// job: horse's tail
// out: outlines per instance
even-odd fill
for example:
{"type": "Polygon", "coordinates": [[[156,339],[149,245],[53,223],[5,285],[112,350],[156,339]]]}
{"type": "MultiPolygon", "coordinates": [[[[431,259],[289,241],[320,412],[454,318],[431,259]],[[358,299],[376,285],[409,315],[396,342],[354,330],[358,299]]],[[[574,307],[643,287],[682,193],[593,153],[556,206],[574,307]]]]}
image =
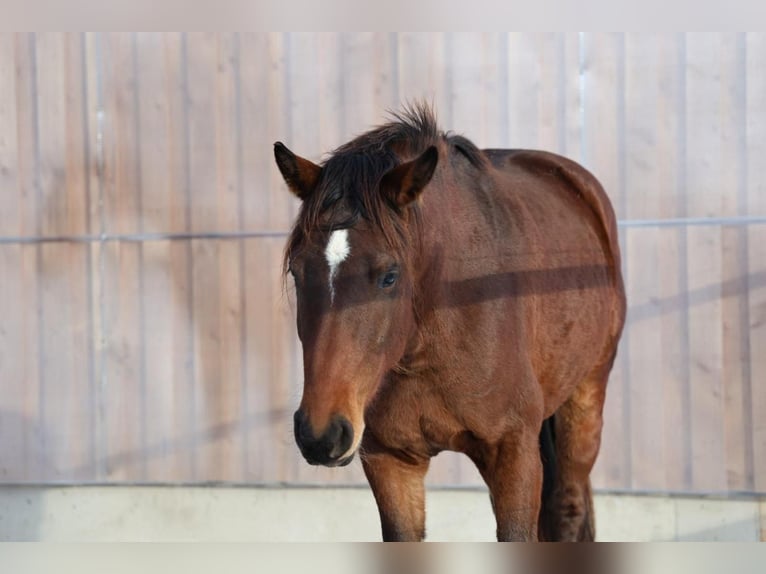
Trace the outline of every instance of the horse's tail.
{"type": "MultiPolygon", "coordinates": [[[[557,541],[557,532],[558,511],[553,504],[553,493],[555,486],[557,468],[555,424],[555,414],[543,422],[539,438],[541,459],[543,466],[543,476],[542,497],[538,525],[538,540],[543,541],[557,541]]],[[[595,519],[590,481],[587,483],[585,517],[578,536],[578,541],[593,541],[595,537],[595,519]]]]}
{"type": "Polygon", "coordinates": [[[553,510],[550,506],[556,477],[556,457],[555,440],[554,415],[543,422],[539,439],[541,460],[543,465],[543,474],[542,497],[538,525],[538,537],[540,541],[552,541],[555,537],[555,518],[553,510]]]}

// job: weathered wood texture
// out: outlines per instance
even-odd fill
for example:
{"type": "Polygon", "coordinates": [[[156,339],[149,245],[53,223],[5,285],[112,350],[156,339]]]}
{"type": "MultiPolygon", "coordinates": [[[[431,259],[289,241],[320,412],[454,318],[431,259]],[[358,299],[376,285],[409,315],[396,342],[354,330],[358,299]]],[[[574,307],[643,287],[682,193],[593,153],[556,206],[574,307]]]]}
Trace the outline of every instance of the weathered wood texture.
{"type": "MultiPolygon", "coordinates": [[[[628,323],[609,389],[602,453],[593,476],[597,489],[766,493],[766,182],[759,161],[766,156],[766,35],[522,34],[353,34],[0,34],[0,483],[203,482],[355,484],[365,482],[358,464],[336,471],[303,464],[292,440],[291,414],[300,396],[301,369],[289,291],[284,291],[279,269],[284,238],[297,208],[272,163],[272,143],[279,139],[312,160],[385,118],[385,110],[420,97],[434,102],[444,128],[462,132],[482,146],[544,148],[581,161],[601,179],[618,212],[630,309],[628,323]]],[[[440,485],[479,485],[478,473],[462,457],[443,454],[434,461],[428,481],[440,485]]]]}

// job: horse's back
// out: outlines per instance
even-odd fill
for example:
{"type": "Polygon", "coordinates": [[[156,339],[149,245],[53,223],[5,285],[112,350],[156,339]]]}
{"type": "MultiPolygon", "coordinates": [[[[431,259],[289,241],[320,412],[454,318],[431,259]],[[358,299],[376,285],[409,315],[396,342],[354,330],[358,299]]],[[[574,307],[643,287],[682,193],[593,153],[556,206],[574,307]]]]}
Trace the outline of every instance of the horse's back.
{"type": "Polygon", "coordinates": [[[579,164],[563,156],[549,152],[537,150],[515,149],[487,149],[483,151],[494,167],[501,171],[510,172],[521,170],[542,175],[555,177],[565,183],[585,200],[597,216],[607,236],[610,251],[619,264],[620,253],[617,238],[616,218],[608,196],[595,176],[579,164]]]}

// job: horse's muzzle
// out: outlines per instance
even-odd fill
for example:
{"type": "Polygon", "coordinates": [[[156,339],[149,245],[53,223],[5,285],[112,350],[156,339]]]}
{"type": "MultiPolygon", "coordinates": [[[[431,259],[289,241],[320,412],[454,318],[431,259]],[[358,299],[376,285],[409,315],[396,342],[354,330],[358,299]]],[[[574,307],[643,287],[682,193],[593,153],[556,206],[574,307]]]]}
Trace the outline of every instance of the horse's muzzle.
{"type": "Polygon", "coordinates": [[[296,440],[302,454],[308,463],[313,465],[336,466],[344,466],[352,461],[353,455],[346,455],[353,443],[354,434],[353,427],[348,419],[340,415],[335,415],[321,435],[315,436],[312,427],[303,411],[299,410],[294,413],[294,432],[296,440]]]}

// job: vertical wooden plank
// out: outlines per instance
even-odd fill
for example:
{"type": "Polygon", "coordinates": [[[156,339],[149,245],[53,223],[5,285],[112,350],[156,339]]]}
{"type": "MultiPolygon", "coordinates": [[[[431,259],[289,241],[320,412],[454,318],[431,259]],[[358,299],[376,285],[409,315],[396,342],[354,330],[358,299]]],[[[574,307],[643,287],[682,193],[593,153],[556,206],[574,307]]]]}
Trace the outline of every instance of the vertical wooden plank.
{"type": "MultiPolygon", "coordinates": [[[[82,245],[48,244],[42,246],[38,270],[41,286],[42,409],[41,417],[46,455],[50,463],[50,480],[81,480],[92,473],[91,440],[88,412],[88,398],[90,370],[87,271],[88,249],[82,245]]],[[[81,234],[86,231],[87,197],[84,174],[85,130],[83,111],[83,77],[81,36],[46,34],[37,38],[38,143],[39,155],[39,197],[41,201],[40,231],[43,236],[81,234]]]]}
{"type": "MultiPolygon", "coordinates": [[[[665,486],[664,433],[663,385],[660,360],[663,341],[656,335],[662,331],[659,314],[658,255],[660,247],[658,229],[650,227],[630,229],[625,233],[624,255],[627,272],[627,295],[631,311],[628,316],[629,337],[626,342],[631,387],[629,405],[630,412],[631,483],[633,487],[642,490],[660,490],[665,486]]],[[[651,219],[658,211],[660,184],[659,164],[655,160],[653,151],[657,148],[658,46],[657,37],[645,35],[627,35],[625,39],[625,79],[623,96],[625,103],[625,201],[624,214],[630,219],[651,219]]]]}
{"type": "MultiPolygon", "coordinates": [[[[242,447],[242,424],[241,399],[243,368],[243,321],[241,264],[243,244],[241,240],[219,241],[218,279],[220,284],[220,299],[218,305],[220,329],[220,353],[221,359],[219,381],[207,381],[207,401],[212,408],[210,426],[216,430],[215,455],[216,465],[213,480],[241,480],[244,466],[242,447]]],[[[238,160],[238,148],[240,141],[239,92],[239,61],[240,53],[239,38],[231,33],[218,38],[215,117],[216,124],[217,203],[219,207],[218,229],[230,231],[241,231],[241,187],[238,160]]]]}
{"type": "Polygon", "coordinates": [[[136,83],[136,98],[139,103],[136,129],[140,139],[137,159],[140,170],[140,194],[136,206],[141,210],[136,215],[136,227],[149,234],[185,231],[184,220],[185,206],[182,191],[178,189],[179,167],[182,161],[177,152],[181,142],[171,139],[171,132],[175,127],[171,114],[180,112],[180,37],[175,34],[164,34],[143,33],[135,36],[135,60],[134,67],[138,77],[136,83]]]}
{"type": "Polygon", "coordinates": [[[558,32],[541,33],[534,36],[537,55],[536,62],[538,82],[539,87],[537,97],[538,112],[537,143],[538,148],[564,155],[564,113],[566,102],[563,81],[567,74],[564,69],[565,39],[565,34],[558,32]]]}
{"type": "MultiPolygon", "coordinates": [[[[583,34],[574,37],[567,36],[565,44],[565,63],[580,72],[577,77],[565,77],[566,125],[565,153],[573,159],[578,160],[594,173],[608,194],[619,217],[621,213],[624,181],[623,152],[624,133],[622,123],[624,115],[622,105],[624,94],[623,77],[623,37],[615,34],[583,34]]],[[[628,366],[629,332],[626,328],[609,381],[604,409],[604,425],[602,445],[596,471],[601,486],[612,489],[629,488],[631,479],[630,414],[631,381],[628,366]]],[[[624,231],[620,236],[621,247],[626,244],[624,231]]],[[[627,264],[623,258],[623,272],[627,264]]]]}
{"type": "Polygon", "coordinates": [[[17,82],[15,57],[16,53],[16,41],[13,34],[4,33],[0,35],[0,73],[5,80],[0,85],[0,200],[2,204],[0,211],[0,234],[8,236],[19,235],[21,221],[20,217],[22,198],[17,188],[18,182],[18,170],[19,154],[17,136],[17,125],[18,121],[16,99],[17,82]]]}
{"type": "MultiPolygon", "coordinates": [[[[766,225],[753,225],[748,228],[748,308],[751,387],[751,410],[754,489],[759,492],[766,491],[766,404],[766,355],[764,351],[766,347],[766,225]]],[[[748,34],[746,42],[746,70],[747,76],[746,99],[747,177],[747,214],[753,216],[766,216],[766,179],[761,166],[761,158],[766,157],[766,118],[763,112],[766,108],[766,77],[762,72],[766,65],[766,37],[762,34],[748,34]]]]}
{"type": "Polygon", "coordinates": [[[82,69],[80,36],[45,34],[37,37],[37,59],[36,63],[38,99],[39,158],[41,170],[40,177],[40,211],[42,232],[52,236],[82,235],[86,231],[87,197],[84,186],[83,169],[84,156],[82,100],[84,96],[82,88],[82,69]]]}
{"type": "MultiPolygon", "coordinates": [[[[282,290],[281,261],[284,238],[246,240],[243,282],[245,286],[247,379],[246,406],[247,479],[259,482],[287,481],[299,463],[292,435],[292,410],[300,399],[301,372],[300,355],[296,356],[295,326],[290,317],[289,301],[282,290]]],[[[272,149],[273,141],[282,140],[299,154],[318,154],[321,150],[297,149],[293,143],[290,125],[290,80],[287,53],[291,39],[281,34],[257,35],[248,34],[242,37],[241,61],[242,71],[242,123],[254,127],[242,133],[242,173],[247,230],[288,232],[299,202],[287,189],[274,163],[272,149]],[[265,119],[263,109],[273,110],[265,119]]]]}
{"type": "MultiPolygon", "coordinates": [[[[240,93],[242,125],[250,127],[241,132],[241,183],[243,191],[243,218],[245,229],[256,231],[286,230],[293,210],[290,204],[292,195],[284,188],[271,151],[273,142],[288,139],[285,106],[287,100],[283,35],[246,33],[241,36],[240,55],[240,93]],[[267,115],[262,110],[271,110],[267,115]]],[[[271,283],[263,280],[268,272],[279,273],[268,266],[268,242],[257,240],[244,241],[242,282],[244,286],[245,386],[243,390],[244,448],[246,457],[243,479],[249,482],[274,482],[286,479],[284,444],[288,426],[279,424],[277,417],[269,417],[270,410],[283,403],[280,393],[286,390],[288,382],[272,371],[271,348],[277,338],[273,331],[269,306],[273,297],[268,288],[271,283]]],[[[287,369],[280,369],[279,375],[284,377],[287,369]]]]}
{"type": "MultiPolygon", "coordinates": [[[[141,267],[142,247],[140,243],[110,242],[102,245],[103,300],[102,317],[105,343],[103,361],[104,423],[105,443],[107,447],[105,472],[111,481],[140,481],[146,478],[145,387],[143,363],[141,293],[143,280],[141,267]]],[[[111,234],[138,233],[141,227],[139,102],[137,96],[137,84],[141,82],[136,69],[135,37],[130,34],[110,34],[102,39],[104,117],[103,127],[104,165],[103,201],[104,209],[104,230],[111,234]]]]}
{"type": "MultiPolygon", "coordinates": [[[[177,481],[184,477],[188,480],[193,480],[195,471],[196,447],[194,435],[196,427],[193,373],[195,362],[193,343],[194,339],[193,316],[192,250],[190,241],[173,241],[168,248],[173,287],[171,297],[173,336],[172,358],[174,366],[172,380],[174,411],[174,440],[173,475],[177,481]]],[[[171,210],[169,223],[171,232],[191,232],[191,198],[189,166],[190,159],[189,140],[189,122],[187,56],[187,38],[183,35],[164,35],[163,40],[163,50],[165,65],[165,84],[170,103],[166,120],[168,125],[170,162],[170,187],[168,191],[171,210]]]]}
{"type": "Polygon", "coordinates": [[[485,131],[488,111],[485,107],[486,70],[483,64],[484,56],[482,33],[447,33],[446,38],[446,50],[444,63],[447,81],[446,90],[448,91],[450,108],[443,117],[444,129],[454,130],[479,143],[486,140],[485,131]]]}
{"type": "MultiPolygon", "coordinates": [[[[660,317],[659,329],[661,344],[658,357],[662,387],[659,397],[664,413],[661,425],[663,433],[664,487],[677,491],[684,489],[689,472],[689,426],[688,405],[684,398],[688,387],[688,346],[686,336],[686,278],[685,232],[684,228],[658,228],[657,232],[657,258],[658,302],[652,308],[660,317]]],[[[657,179],[652,182],[654,189],[645,189],[656,198],[646,216],[652,218],[682,217],[686,209],[679,211],[679,206],[684,206],[686,186],[683,178],[684,146],[682,142],[685,136],[684,125],[685,93],[683,89],[685,74],[685,62],[682,58],[683,37],[678,34],[657,37],[657,60],[656,147],[648,160],[656,165],[657,179]]]]}
{"type": "MultiPolygon", "coordinates": [[[[61,326],[66,322],[68,298],[66,283],[70,269],[65,262],[71,253],[67,245],[40,245],[36,272],[40,283],[38,316],[40,343],[40,406],[37,423],[42,434],[42,447],[46,461],[45,480],[59,481],[64,477],[65,447],[63,443],[67,440],[60,417],[66,410],[67,396],[60,392],[72,383],[72,363],[68,350],[68,337],[62,340],[61,326]]],[[[38,201],[38,235],[45,236],[65,235],[68,230],[65,224],[67,208],[65,194],[61,192],[65,185],[66,174],[61,153],[64,148],[65,132],[65,115],[63,47],[63,34],[35,34],[35,63],[37,114],[36,150],[38,162],[36,193],[38,201]]]]}
{"type": "MultiPolygon", "coordinates": [[[[0,408],[0,452],[5,453],[0,462],[0,482],[21,482],[25,480],[25,448],[24,431],[32,425],[32,421],[27,419],[24,410],[24,346],[26,342],[20,337],[24,332],[26,310],[19,305],[25,299],[21,273],[22,265],[22,247],[14,245],[0,247],[0,308],[0,393],[3,398],[0,408]]],[[[19,234],[21,194],[19,187],[21,176],[18,171],[20,167],[20,157],[17,127],[20,123],[22,110],[17,109],[16,41],[13,34],[3,33],[0,37],[0,76],[7,79],[0,84],[0,234],[12,236],[19,234]]]]}
{"type": "Polygon", "coordinates": [[[142,79],[137,69],[136,52],[136,37],[132,34],[110,34],[104,38],[103,52],[104,74],[103,85],[105,101],[105,113],[106,119],[104,141],[107,146],[105,159],[113,163],[112,170],[105,173],[106,183],[104,198],[106,231],[111,234],[129,234],[139,232],[141,228],[142,216],[140,181],[140,125],[138,119],[142,105],[138,96],[138,90],[142,79]]]}
{"type": "MultiPolygon", "coordinates": [[[[184,435],[184,395],[174,393],[174,377],[179,371],[184,372],[184,357],[174,357],[174,338],[185,338],[178,321],[179,305],[176,299],[176,290],[184,287],[174,285],[173,276],[172,244],[162,241],[148,241],[142,245],[143,301],[144,328],[142,334],[146,351],[144,373],[146,384],[146,415],[144,456],[146,467],[145,480],[151,482],[168,482],[188,480],[190,476],[188,465],[184,465],[181,460],[185,451],[189,448],[187,444],[189,437],[184,435]]],[[[184,312],[183,297],[179,309],[184,312]]]]}
{"type": "MultiPolygon", "coordinates": [[[[286,52],[287,61],[286,78],[289,102],[288,106],[289,142],[288,146],[296,153],[313,161],[319,161],[322,153],[321,139],[320,108],[321,103],[318,97],[323,80],[319,73],[319,61],[320,43],[317,34],[299,33],[286,35],[284,48],[286,52]]],[[[323,81],[329,83],[328,79],[323,81]]]]}
{"type": "Polygon", "coordinates": [[[506,121],[507,141],[505,147],[537,148],[568,155],[577,160],[577,153],[574,149],[566,152],[564,139],[566,114],[568,114],[574,142],[580,141],[579,66],[579,51],[576,35],[568,37],[561,33],[513,33],[508,35],[504,55],[507,62],[507,95],[502,100],[508,108],[505,113],[506,121]],[[565,57],[568,61],[570,68],[564,66],[565,57]]]}
{"type": "MultiPolygon", "coordinates": [[[[579,98],[578,69],[579,63],[577,45],[573,45],[570,56],[571,71],[568,79],[564,67],[566,36],[561,33],[513,33],[508,35],[505,58],[508,66],[507,73],[506,101],[507,141],[503,146],[515,148],[536,148],[565,154],[563,138],[566,98],[579,98]]],[[[579,103],[573,100],[570,110],[571,120],[577,122],[575,128],[579,133],[579,103]]]]}
{"type": "MultiPolygon", "coordinates": [[[[217,242],[203,239],[191,240],[192,261],[192,315],[194,372],[193,377],[193,403],[195,426],[195,480],[216,475],[219,464],[211,418],[217,407],[213,394],[213,386],[220,384],[221,366],[221,337],[218,307],[220,300],[220,285],[218,274],[219,247],[217,242]]],[[[193,33],[187,36],[186,51],[187,55],[186,72],[188,79],[187,87],[189,144],[188,180],[190,184],[191,231],[198,234],[217,230],[219,211],[215,202],[219,172],[217,159],[216,122],[216,86],[218,58],[218,41],[214,34],[193,33]]]]}
{"type": "Polygon", "coordinates": [[[443,127],[466,136],[480,147],[498,147],[507,136],[507,128],[501,120],[508,112],[506,98],[508,90],[507,80],[507,54],[500,51],[507,49],[508,40],[505,35],[482,33],[457,33],[446,36],[445,74],[451,107],[443,127]]]}
{"type": "Polygon", "coordinates": [[[216,161],[216,117],[215,113],[216,85],[216,77],[218,61],[218,43],[216,35],[211,33],[192,33],[187,36],[187,55],[189,130],[189,162],[191,189],[191,231],[197,233],[217,231],[219,212],[216,200],[218,170],[216,161]]]}
{"type": "MultiPolygon", "coordinates": [[[[585,61],[586,49],[586,36],[582,33],[564,33],[559,48],[558,60],[559,64],[559,74],[557,90],[560,95],[560,107],[559,112],[560,130],[559,134],[560,152],[564,155],[576,161],[585,162],[584,136],[585,122],[585,94],[587,89],[585,61]]],[[[610,197],[617,191],[602,181],[610,197]]]]}
{"type": "Polygon", "coordinates": [[[270,389],[271,403],[263,410],[271,427],[271,438],[276,445],[277,457],[271,467],[276,476],[292,476],[296,464],[306,466],[298,450],[293,433],[292,415],[301,398],[303,377],[302,348],[297,336],[294,293],[284,291],[280,270],[281,270],[284,240],[279,239],[268,239],[261,242],[264,255],[264,268],[270,272],[271,281],[267,282],[270,295],[263,317],[265,323],[271,326],[271,334],[273,341],[270,346],[265,348],[270,352],[267,358],[271,366],[270,389]]]}
{"type": "MultiPolygon", "coordinates": [[[[202,480],[232,480],[241,476],[242,465],[240,399],[242,376],[241,323],[240,243],[194,238],[192,244],[192,297],[194,344],[194,399],[196,455],[196,477],[202,480]]],[[[236,232],[241,228],[238,153],[239,123],[238,108],[238,48],[236,36],[219,37],[211,34],[193,34],[188,37],[187,48],[189,151],[188,173],[191,201],[191,231],[198,233],[215,231],[236,232]]]]}
{"type": "Polygon", "coordinates": [[[145,480],[145,442],[142,407],[141,362],[138,355],[141,343],[139,284],[138,280],[139,262],[136,245],[112,242],[103,245],[103,286],[105,302],[103,312],[105,342],[103,360],[104,377],[103,382],[105,453],[105,473],[108,481],[131,482],[145,480]]]}
{"type": "MultiPolygon", "coordinates": [[[[143,317],[141,337],[145,351],[143,371],[146,392],[145,413],[145,435],[146,481],[189,480],[192,475],[190,423],[187,392],[191,373],[189,366],[189,324],[187,298],[187,256],[188,246],[186,242],[154,241],[142,243],[141,266],[143,285],[141,296],[143,317]]],[[[139,34],[136,40],[136,68],[141,77],[137,87],[140,105],[138,118],[141,207],[138,226],[145,233],[178,233],[186,230],[186,198],[184,192],[184,95],[182,81],[181,37],[177,34],[139,34]]]]}
{"type": "MultiPolygon", "coordinates": [[[[69,441],[66,446],[67,481],[89,481],[93,479],[95,464],[93,436],[90,415],[91,402],[90,397],[93,387],[92,357],[94,353],[92,334],[92,318],[90,306],[90,275],[92,267],[90,249],[83,245],[71,250],[69,290],[72,303],[68,323],[63,330],[70,334],[70,351],[73,361],[72,384],[66,391],[68,401],[65,418],[69,441]]],[[[84,36],[80,34],[67,34],[65,38],[65,72],[66,130],[65,146],[67,213],[67,227],[78,234],[86,234],[89,227],[89,196],[87,171],[89,150],[88,131],[86,77],[84,54],[84,36]]]]}
{"type": "Polygon", "coordinates": [[[448,130],[453,124],[451,99],[452,95],[448,83],[449,66],[447,56],[450,39],[445,33],[399,33],[398,39],[399,100],[402,104],[422,100],[433,104],[441,126],[448,130]]]}
{"type": "Polygon", "coordinates": [[[539,110],[541,61],[543,54],[539,41],[539,35],[522,33],[511,33],[508,39],[507,53],[508,67],[508,111],[507,109],[509,148],[533,149],[538,147],[539,110]]]}
{"type": "MultiPolygon", "coordinates": [[[[0,245],[0,275],[4,278],[0,283],[0,352],[0,392],[3,398],[0,407],[0,450],[3,454],[0,458],[0,483],[22,483],[28,480],[26,462],[29,451],[25,439],[25,431],[33,427],[34,421],[26,415],[24,402],[25,372],[24,355],[26,342],[22,337],[25,331],[28,310],[19,306],[24,300],[23,276],[18,272],[23,268],[21,259],[23,247],[16,245],[0,245]]],[[[17,190],[6,187],[4,196],[7,197],[17,190]]]]}
{"type": "MultiPolygon", "coordinates": [[[[749,354],[747,318],[747,229],[740,227],[723,227],[722,232],[722,358],[723,362],[722,373],[724,409],[724,447],[726,458],[726,490],[738,491],[752,490],[752,474],[749,454],[752,450],[751,435],[749,431],[749,354]]],[[[745,49],[744,34],[728,34],[722,38],[721,79],[721,179],[723,194],[722,214],[726,216],[744,216],[746,186],[745,89],[745,49]]]]}
{"type": "Polygon", "coordinates": [[[264,483],[286,480],[288,473],[287,452],[291,438],[289,421],[291,416],[288,412],[286,391],[289,383],[286,376],[289,372],[284,357],[284,338],[280,337],[272,318],[272,307],[276,307],[279,302],[278,291],[274,292],[271,286],[282,284],[276,280],[280,277],[281,269],[275,265],[271,250],[271,241],[254,239],[246,242],[245,262],[246,324],[246,352],[248,363],[245,414],[245,436],[247,447],[247,464],[244,477],[248,482],[264,483]]]}
{"type": "Polygon", "coordinates": [[[388,120],[387,111],[396,111],[402,109],[398,97],[398,41],[395,33],[341,33],[337,42],[340,69],[337,73],[340,99],[341,104],[337,111],[340,121],[339,143],[343,143],[388,120]]]}
{"type": "MultiPolygon", "coordinates": [[[[692,465],[693,488],[704,491],[719,490],[726,486],[723,436],[722,366],[721,249],[721,231],[719,227],[687,227],[688,257],[689,318],[688,322],[691,384],[690,394],[692,465]]],[[[687,38],[686,105],[687,110],[686,131],[687,160],[686,164],[688,189],[687,208],[689,217],[714,217],[721,212],[721,128],[720,105],[721,42],[719,36],[690,34],[687,38]]]]}
{"type": "Polygon", "coordinates": [[[289,84],[287,72],[286,51],[289,42],[283,34],[243,34],[241,38],[240,56],[241,78],[241,122],[243,126],[241,150],[244,228],[248,230],[288,232],[300,201],[288,191],[274,162],[272,148],[274,142],[282,141],[299,155],[317,152],[296,148],[291,139],[289,117],[289,84]]]}
{"type": "Polygon", "coordinates": [[[658,399],[661,403],[664,414],[662,424],[663,441],[662,445],[664,466],[664,487],[670,491],[681,492],[689,489],[691,484],[690,443],[691,439],[688,397],[689,379],[687,318],[688,310],[686,294],[685,253],[685,229],[664,228],[658,230],[659,305],[653,305],[661,317],[659,337],[662,343],[658,359],[661,369],[662,392],[658,399]]]}
{"type": "Polygon", "coordinates": [[[504,51],[507,45],[507,37],[505,33],[483,33],[481,37],[481,51],[482,89],[480,93],[482,98],[481,106],[485,111],[483,121],[479,132],[471,125],[461,127],[456,125],[454,129],[471,137],[480,148],[501,147],[506,136],[505,126],[501,120],[506,114],[505,107],[503,100],[507,94],[507,86],[504,80],[504,71],[507,61],[504,51]]]}
{"type": "MultiPolygon", "coordinates": [[[[86,135],[88,148],[87,163],[87,176],[88,206],[87,217],[89,234],[98,236],[103,230],[103,145],[102,132],[104,100],[102,88],[103,64],[101,57],[102,35],[94,33],[84,34],[83,61],[85,76],[84,86],[86,103],[87,127],[86,135]]],[[[93,467],[92,480],[103,481],[106,475],[106,456],[107,450],[104,431],[103,354],[105,337],[102,312],[103,300],[102,245],[97,241],[89,245],[90,268],[89,279],[89,311],[91,319],[90,334],[92,349],[90,370],[92,378],[88,404],[90,433],[92,437],[93,467]]]]}
{"type": "MultiPolygon", "coordinates": [[[[338,141],[332,146],[334,147],[368,130],[378,120],[382,118],[380,111],[375,109],[375,82],[377,71],[375,66],[373,34],[368,32],[353,32],[334,35],[337,52],[333,49],[328,55],[336,66],[325,70],[325,76],[331,79],[331,91],[337,90],[337,98],[333,98],[329,101],[337,100],[341,103],[337,108],[328,110],[330,114],[334,115],[339,126],[338,141]]],[[[328,123],[333,123],[331,118],[328,123]]]]}
{"type": "Polygon", "coordinates": [[[399,99],[399,85],[398,52],[399,46],[398,33],[394,32],[383,33],[377,32],[373,34],[373,58],[375,70],[374,81],[373,116],[378,124],[385,111],[400,109],[402,104],[399,99]]]}
{"type": "MultiPolygon", "coordinates": [[[[145,463],[145,479],[150,482],[183,478],[173,476],[174,456],[179,448],[173,442],[178,410],[174,402],[172,378],[175,365],[168,357],[172,357],[174,329],[173,288],[170,253],[171,243],[158,241],[142,243],[140,263],[142,280],[141,291],[141,337],[144,353],[141,375],[145,383],[145,420],[143,452],[145,463]]],[[[163,48],[163,38],[156,34],[139,34],[135,39],[135,70],[140,79],[136,85],[138,103],[136,128],[138,140],[137,161],[140,170],[138,175],[139,207],[137,226],[143,233],[161,233],[171,231],[170,209],[183,210],[183,205],[172,204],[172,159],[169,115],[172,95],[165,79],[168,64],[163,48]]]]}
{"type": "Polygon", "coordinates": [[[15,61],[17,122],[19,190],[20,205],[18,209],[19,215],[19,236],[35,236],[38,232],[38,215],[39,211],[37,190],[38,182],[37,167],[38,163],[37,146],[37,107],[36,36],[31,34],[16,34],[14,39],[15,61]]]}
{"type": "MultiPolygon", "coordinates": [[[[345,35],[338,33],[320,33],[316,35],[318,73],[316,79],[319,96],[317,104],[318,119],[318,150],[312,152],[325,156],[347,139],[346,132],[355,128],[346,127],[347,111],[351,114],[357,113],[363,106],[352,102],[355,98],[351,97],[346,101],[346,88],[350,83],[349,92],[357,85],[357,79],[350,81],[344,76],[346,60],[354,60],[344,49],[345,35]],[[351,110],[345,110],[348,105],[351,110]]],[[[360,78],[363,84],[365,78],[360,78]]]]}

